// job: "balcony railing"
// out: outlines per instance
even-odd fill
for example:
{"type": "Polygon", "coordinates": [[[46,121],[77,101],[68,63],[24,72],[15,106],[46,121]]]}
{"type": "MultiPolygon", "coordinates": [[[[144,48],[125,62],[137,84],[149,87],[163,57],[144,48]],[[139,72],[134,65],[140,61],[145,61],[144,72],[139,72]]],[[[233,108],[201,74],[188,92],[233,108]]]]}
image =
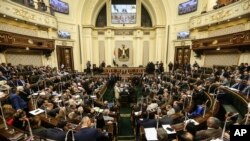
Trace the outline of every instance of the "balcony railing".
{"type": "Polygon", "coordinates": [[[33,0],[10,0],[12,1],[20,4],[27,7],[37,10],[41,12],[51,13],[49,14],[54,15],[54,11],[51,7],[46,5],[43,1],[44,0],[40,1],[37,2],[33,0]]]}
{"type": "Polygon", "coordinates": [[[10,17],[15,19],[16,20],[24,21],[28,23],[32,23],[36,25],[39,25],[45,27],[57,29],[57,20],[55,16],[53,16],[51,10],[45,5],[36,5],[39,3],[31,2],[33,3],[29,2],[32,0],[0,0],[0,14],[4,15],[4,17],[10,17]]]}
{"type": "Polygon", "coordinates": [[[218,23],[229,20],[239,17],[241,17],[250,13],[250,1],[248,0],[242,0],[231,4],[209,12],[196,16],[190,18],[189,25],[190,29],[192,29],[206,26],[218,23]]]}

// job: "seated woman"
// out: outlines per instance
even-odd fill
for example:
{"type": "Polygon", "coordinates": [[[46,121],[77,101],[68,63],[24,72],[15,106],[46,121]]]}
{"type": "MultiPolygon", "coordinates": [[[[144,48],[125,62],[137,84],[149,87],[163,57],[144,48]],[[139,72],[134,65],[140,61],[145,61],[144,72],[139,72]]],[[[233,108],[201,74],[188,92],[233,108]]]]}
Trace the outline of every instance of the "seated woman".
{"type": "Polygon", "coordinates": [[[197,105],[197,109],[196,107],[195,111],[192,112],[189,116],[190,118],[194,118],[198,116],[202,116],[204,110],[203,107],[205,106],[201,105],[197,105]]]}

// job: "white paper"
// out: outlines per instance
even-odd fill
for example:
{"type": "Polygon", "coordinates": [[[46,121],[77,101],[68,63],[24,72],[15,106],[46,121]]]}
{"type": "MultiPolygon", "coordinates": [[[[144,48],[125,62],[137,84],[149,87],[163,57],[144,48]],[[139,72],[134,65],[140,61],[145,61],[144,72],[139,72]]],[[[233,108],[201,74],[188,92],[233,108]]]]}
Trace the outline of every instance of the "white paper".
{"type": "Polygon", "coordinates": [[[38,108],[38,109],[30,111],[29,113],[33,115],[37,115],[43,113],[45,111],[42,109],[38,108]]]}
{"type": "Polygon", "coordinates": [[[234,88],[229,88],[229,89],[234,91],[239,92],[239,90],[234,88]]]}
{"type": "Polygon", "coordinates": [[[157,141],[158,140],[157,136],[157,132],[155,128],[144,128],[146,139],[148,141],[157,141]]]}
{"type": "Polygon", "coordinates": [[[175,134],[177,132],[168,124],[166,125],[162,125],[163,129],[168,133],[166,134],[175,134]],[[174,130],[171,131],[166,128],[170,128],[174,130]]]}
{"type": "Polygon", "coordinates": [[[190,122],[194,123],[194,125],[199,125],[199,123],[193,119],[189,119],[185,121],[186,124],[190,122]]]}

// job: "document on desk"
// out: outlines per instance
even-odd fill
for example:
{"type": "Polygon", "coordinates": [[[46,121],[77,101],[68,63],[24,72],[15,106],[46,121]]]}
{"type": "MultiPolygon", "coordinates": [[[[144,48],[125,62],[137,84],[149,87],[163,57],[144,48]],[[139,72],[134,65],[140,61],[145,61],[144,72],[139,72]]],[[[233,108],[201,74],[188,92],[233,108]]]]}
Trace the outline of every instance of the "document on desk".
{"type": "Polygon", "coordinates": [[[166,134],[175,134],[177,132],[168,124],[164,125],[162,125],[163,129],[168,133],[166,134]]]}
{"type": "Polygon", "coordinates": [[[186,124],[190,122],[193,123],[195,124],[193,125],[199,125],[199,123],[193,119],[189,119],[183,122],[187,123],[186,124]]]}
{"type": "Polygon", "coordinates": [[[158,141],[157,134],[157,132],[155,128],[144,128],[146,139],[148,141],[158,141]]]}
{"type": "Polygon", "coordinates": [[[35,116],[36,115],[43,113],[45,111],[42,109],[38,108],[38,109],[30,111],[29,113],[35,116]]]}

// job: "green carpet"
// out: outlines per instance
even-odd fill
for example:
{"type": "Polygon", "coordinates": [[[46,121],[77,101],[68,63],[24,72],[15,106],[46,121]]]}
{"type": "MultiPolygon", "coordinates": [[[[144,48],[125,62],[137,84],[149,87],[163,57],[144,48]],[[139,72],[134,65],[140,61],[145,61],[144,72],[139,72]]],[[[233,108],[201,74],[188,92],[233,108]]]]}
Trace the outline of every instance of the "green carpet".
{"type": "Polygon", "coordinates": [[[105,101],[105,100],[109,102],[113,102],[114,98],[114,89],[111,85],[111,87],[108,87],[103,96],[103,100],[105,101]]]}
{"type": "Polygon", "coordinates": [[[120,113],[119,128],[119,132],[118,136],[133,136],[132,131],[132,129],[130,121],[130,113],[131,113],[129,105],[122,105],[120,108],[120,113]]]}

